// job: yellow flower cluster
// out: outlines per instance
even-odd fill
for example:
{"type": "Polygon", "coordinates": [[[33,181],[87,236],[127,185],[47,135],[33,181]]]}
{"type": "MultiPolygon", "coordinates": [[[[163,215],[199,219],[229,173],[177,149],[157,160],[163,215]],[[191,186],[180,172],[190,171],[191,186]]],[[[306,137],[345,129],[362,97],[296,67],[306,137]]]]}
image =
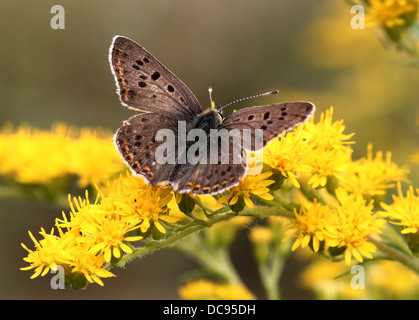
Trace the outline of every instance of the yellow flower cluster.
{"type": "Polygon", "coordinates": [[[345,127],[342,121],[332,122],[333,108],[322,114],[318,123],[314,123],[313,117],[304,125],[291,132],[284,134],[281,139],[276,139],[269,143],[264,150],[263,161],[272,168],[281,172],[284,177],[288,177],[294,186],[299,188],[300,184],[297,179],[296,173],[309,177],[308,183],[314,188],[326,186],[328,178],[334,176],[341,180],[341,173],[346,171],[351,161],[351,156],[352,150],[347,145],[354,143],[349,140],[354,134],[343,134],[345,127]]]}
{"type": "Polygon", "coordinates": [[[381,151],[373,158],[372,145],[368,145],[368,156],[355,161],[351,159],[352,150],[348,147],[352,134],[344,134],[344,126],[342,121],[332,121],[333,108],[320,115],[320,122],[314,123],[313,119],[296,130],[287,134],[280,140],[276,140],[270,143],[265,150],[264,161],[290,179],[294,187],[300,187],[300,181],[306,180],[309,185],[317,191],[312,201],[301,200],[301,206],[299,211],[294,209],[295,215],[286,229],[290,232],[284,240],[291,238],[296,238],[291,250],[310,245],[315,252],[326,249],[333,255],[344,253],[345,261],[349,264],[353,255],[358,261],[363,262],[363,256],[371,258],[376,249],[375,245],[368,241],[369,236],[380,231],[386,222],[380,214],[374,212],[372,197],[379,195],[384,195],[386,190],[395,186],[395,182],[406,181],[407,168],[398,166],[392,162],[390,152],[384,159],[381,151]],[[327,186],[334,178],[334,183],[327,190],[321,187],[327,186]]]}
{"type": "MultiPolygon", "coordinates": [[[[128,175],[109,181],[106,187],[99,190],[97,200],[92,204],[87,198],[70,201],[71,213],[56,221],[55,227],[58,231],[58,235],[41,231],[43,238],[39,242],[30,234],[35,244],[35,252],[22,245],[30,253],[24,260],[31,265],[25,269],[35,268],[34,276],[45,275],[54,265],[65,265],[69,273],[83,274],[87,281],[103,284],[100,278],[112,276],[106,265],[133,253],[133,248],[127,243],[141,239],[153,241],[152,230],[156,230],[161,234],[166,233],[166,225],[170,228],[170,236],[195,224],[203,226],[210,220],[212,213],[221,212],[216,217],[223,217],[223,212],[232,211],[239,213],[245,208],[257,209],[255,204],[275,204],[276,200],[285,201],[281,192],[288,192],[283,190],[274,196],[278,176],[283,176],[279,180],[289,178],[290,183],[285,189],[289,191],[290,184],[296,187],[290,197],[300,190],[300,204],[299,209],[286,209],[288,218],[293,211],[295,218],[289,220],[287,239],[296,238],[291,250],[309,246],[316,252],[323,251],[334,257],[342,255],[349,265],[352,256],[362,263],[364,257],[371,258],[376,249],[375,245],[368,240],[372,234],[379,233],[385,221],[381,214],[375,212],[373,197],[382,194],[396,183],[406,180],[407,169],[393,164],[390,152],[384,158],[380,151],[374,158],[370,145],[367,157],[352,162],[350,145],[353,134],[345,134],[343,121],[333,121],[333,108],[321,114],[319,122],[312,120],[268,144],[263,153],[264,170],[261,174],[245,176],[238,185],[219,196],[196,196],[185,194],[175,196],[171,188],[162,186],[151,187],[141,179],[128,175]],[[310,188],[311,194],[306,193],[310,188]]],[[[261,211],[265,215],[277,215],[275,211],[268,206],[261,211]]],[[[218,243],[215,228],[212,243],[218,243]]],[[[400,222],[410,228],[417,228],[404,221],[400,222]]],[[[222,243],[230,243],[230,237],[226,236],[222,243]]],[[[94,139],[89,139],[89,144],[95,143],[94,139]]],[[[230,216],[224,215],[227,221],[230,216]]]]}
{"type": "Polygon", "coordinates": [[[419,1],[417,0],[368,0],[369,6],[366,16],[366,21],[368,26],[373,27],[382,25],[388,28],[393,28],[397,26],[402,26],[406,24],[406,15],[417,12],[419,1]]]}
{"type": "Polygon", "coordinates": [[[369,258],[373,258],[372,253],[376,252],[376,246],[372,243],[368,241],[368,236],[374,233],[380,233],[380,230],[387,221],[380,218],[379,214],[373,212],[373,201],[367,204],[365,199],[359,194],[348,194],[344,189],[340,188],[336,190],[337,204],[323,205],[316,201],[301,206],[300,212],[295,211],[295,220],[291,220],[290,224],[285,228],[291,233],[283,241],[293,237],[297,237],[291,249],[294,250],[301,246],[303,248],[310,245],[315,252],[326,249],[333,255],[343,253],[346,263],[350,265],[352,254],[358,262],[363,262],[363,256],[369,258]]]}
{"type": "Polygon", "coordinates": [[[22,125],[15,129],[10,125],[6,125],[0,132],[0,175],[11,176],[20,183],[35,184],[49,184],[55,179],[64,177],[68,175],[75,175],[79,178],[78,183],[80,187],[85,187],[91,184],[105,182],[125,169],[124,165],[114,147],[112,143],[112,133],[99,129],[92,129],[86,128],[78,129],[59,122],[53,126],[51,130],[41,130],[22,125]]]}
{"type": "Polygon", "coordinates": [[[333,262],[323,259],[318,259],[314,258],[303,272],[300,279],[302,285],[312,291],[318,299],[324,299],[328,300],[335,299],[368,299],[372,300],[383,299],[391,300],[398,299],[417,299],[419,292],[419,279],[416,273],[399,263],[392,261],[378,260],[364,266],[365,278],[364,289],[354,288],[351,284],[350,278],[354,277],[353,273],[348,273],[348,268],[344,263],[338,262],[333,262]]]}
{"type": "Polygon", "coordinates": [[[398,185],[398,195],[393,195],[393,204],[389,205],[381,202],[381,205],[386,211],[389,217],[394,223],[403,227],[401,231],[402,234],[416,234],[419,230],[419,189],[414,190],[412,186],[410,186],[406,193],[404,198],[400,183],[398,185]]]}
{"type": "Polygon", "coordinates": [[[57,219],[55,225],[60,235],[48,234],[42,229],[40,234],[45,238],[38,242],[30,232],[30,236],[35,244],[36,251],[32,251],[23,244],[21,245],[30,253],[24,260],[31,265],[21,269],[26,270],[36,268],[33,277],[44,275],[53,267],[57,265],[65,266],[69,274],[67,280],[71,281],[73,273],[82,273],[89,283],[95,282],[104,285],[100,278],[113,276],[113,274],[103,268],[105,264],[109,263],[114,259],[120,259],[123,253],[131,254],[134,250],[126,243],[143,239],[143,235],[154,225],[158,231],[165,233],[166,231],[160,221],[174,222],[178,220],[168,215],[167,205],[173,195],[170,188],[150,187],[142,179],[127,175],[109,183],[105,190],[101,190],[95,203],[90,203],[87,194],[85,199],[75,199],[70,202],[71,211],[68,218],[63,212],[63,219],[57,219]]]}
{"type": "Polygon", "coordinates": [[[254,299],[253,295],[247,288],[242,285],[228,284],[221,284],[215,283],[211,281],[203,279],[198,280],[189,282],[178,290],[180,297],[185,300],[249,300],[254,299]]]}

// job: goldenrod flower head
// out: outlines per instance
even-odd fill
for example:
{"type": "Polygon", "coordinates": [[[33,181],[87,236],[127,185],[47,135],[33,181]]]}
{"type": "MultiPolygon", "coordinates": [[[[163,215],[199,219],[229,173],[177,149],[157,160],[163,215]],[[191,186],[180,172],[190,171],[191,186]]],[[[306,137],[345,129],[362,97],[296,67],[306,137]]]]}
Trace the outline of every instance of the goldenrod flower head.
{"type": "Polygon", "coordinates": [[[27,248],[27,246],[22,243],[22,247],[29,253],[23,260],[31,264],[29,266],[20,269],[23,270],[28,270],[36,268],[34,274],[30,277],[32,279],[40,275],[43,276],[47,274],[51,268],[57,265],[69,264],[72,260],[72,256],[66,251],[69,238],[63,239],[54,235],[54,229],[52,229],[50,234],[47,234],[42,227],[40,233],[44,238],[38,242],[30,231],[29,235],[35,245],[36,250],[34,251],[27,248]]]}
{"type": "Polygon", "coordinates": [[[368,145],[367,157],[354,161],[350,164],[344,179],[344,182],[340,185],[349,192],[354,193],[359,193],[365,196],[385,195],[386,190],[395,186],[394,182],[407,182],[406,176],[410,171],[404,166],[400,167],[391,160],[391,153],[387,152],[385,158],[380,150],[377,152],[375,157],[373,157],[372,144],[368,145]]]}
{"type": "Polygon", "coordinates": [[[312,160],[312,170],[311,175],[308,181],[312,188],[323,187],[327,185],[328,178],[335,177],[339,180],[343,182],[345,178],[342,175],[348,168],[351,162],[350,152],[345,149],[333,149],[331,150],[316,150],[316,155],[313,155],[312,160]]]}
{"type": "Polygon", "coordinates": [[[310,159],[310,163],[312,167],[311,176],[308,182],[314,188],[325,186],[329,177],[333,176],[343,181],[342,173],[346,171],[351,161],[351,156],[352,150],[348,145],[352,144],[355,142],[348,140],[352,138],[353,134],[344,134],[345,127],[342,120],[338,121],[333,121],[333,107],[320,115],[320,120],[315,124],[313,117],[305,125],[302,131],[302,136],[310,146],[312,150],[310,159]]]}
{"type": "Polygon", "coordinates": [[[302,130],[302,126],[299,126],[296,130],[284,134],[279,138],[273,140],[267,144],[263,151],[263,161],[272,168],[280,171],[284,177],[288,177],[294,186],[298,188],[301,187],[294,172],[305,172],[307,173],[312,171],[312,167],[310,163],[311,155],[311,147],[303,138],[301,134],[302,130]]]}
{"type": "Polygon", "coordinates": [[[366,21],[368,27],[374,27],[383,25],[388,28],[405,25],[406,22],[405,15],[413,12],[417,10],[418,2],[417,0],[368,0],[370,6],[366,14],[366,21]]]}
{"type": "Polygon", "coordinates": [[[352,254],[358,262],[363,262],[362,256],[372,259],[372,253],[376,252],[377,248],[374,244],[368,241],[368,236],[374,233],[380,233],[380,230],[386,222],[384,219],[380,219],[378,214],[373,212],[373,200],[367,204],[365,199],[359,194],[350,194],[342,188],[338,188],[335,193],[339,203],[336,209],[337,217],[335,224],[328,227],[329,234],[328,245],[332,247],[345,248],[344,255],[346,262],[349,266],[352,254]]]}
{"type": "Polygon", "coordinates": [[[349,140],[353,137],[354,133],[348,134],[344,134],[345,126],[342,119],[339,121],[333,121],[333,114],[334,110],[332,106],[331,108],[322,113],[318,122],[314,124],[314,117],[310,118],[310,120],[304,124],[302,132],[302,137],[310,143],[314,144],[315,148],[322,151],[329,150],[342,149],[350,152],[352,151],[348,145],[356,143],[349,140]]]}
{"type": "Polygon", "coordinates": [[[253,295],[247,288],[242,285],[236,284],[218,284],[214,282],[207,280],[203,279],[199,279],[188,283],[182,287],[178,289],[178,293],[183,300],[249,300],[254,299],[253,295]]]}
{"type": "Polygon", "coordinates": [[[324,206],[315,200],[311,203],[307,203],[307,209],[302,204],[298,213],[296,209],[294,209],[295,219],[292,219],[288,225],[284,229],[284,231],[289,231],[288,235],[282,240],[285,241],[293,237],[297,238],[292,245],[292,251],[296,250],[300,246],[304,248],[311,244],[314,252],[318,252],[320,247],[321,242],[325,241],[328,237],[328,227],[335,224],[336,215],[331,205],[324,206]]]}
{"type": "Polygon", "coordinates": [[[107,270],[102,268],[106,262],[103,255],[99,255],[93,254],[90,250],[89,246],[83,245],[75,245],[70,248],[71,253],[73,257],[73,261],[69,265],[73,274],[78,272],[83,274],[87,280],[91,283],[95,282],[103,287],[104,284],[100,278],[116,277],[115,275],[107,270]]]}
{"type": "Polygon", "coordinates": [[[159,220],[170,222],[177,222],[177,218],[167,215],[168,211],[167,205],[173,196],[172,188],[166,187],[162,187],[158,186],[154,187],[145,183],[143,179],[128,174],[107,184],[106,188],[100,191],[101,197],[101,204],[108,212],[116,211],[126,219],[136,221],[139,219],[139,225],[141,232],[145,233],[150,227],[152,223],[160,232],[165,233],[165,229],[159,220]]]}
{"type": "Polygon", "coordinates": [[[252,208],[255,206],[250,198],[251,194],[255,195],[263,199],[268,200],[273,200],[273,196],[269,192],[268,186],[274,183],[276,181],[267,179],[272,175],[272,172],[266,172],[258,175],[247,175],[240,181],[238,185],[230,189],[226,195],[222,197],[218,200],[219,203],[223,203],[228,202],[229,205],[235,205],[238,201],[241,196],[244,200],[245,204],[250,208],[252,208]]]}
{"type": "Polygon", "coordinates": [[[406,196],[403,196],[400,183],[398,183],[398,195],[393,195],[393,204],[389,205],[381,202],[381,206],[386,210],[389,217],[394,224],[400,225],[404,228],[401,231],[402,234],[407,234],[411,233],[414,234],[419,231],[419,189],[414,189],[410,186],[406,193],[406,196]]]}

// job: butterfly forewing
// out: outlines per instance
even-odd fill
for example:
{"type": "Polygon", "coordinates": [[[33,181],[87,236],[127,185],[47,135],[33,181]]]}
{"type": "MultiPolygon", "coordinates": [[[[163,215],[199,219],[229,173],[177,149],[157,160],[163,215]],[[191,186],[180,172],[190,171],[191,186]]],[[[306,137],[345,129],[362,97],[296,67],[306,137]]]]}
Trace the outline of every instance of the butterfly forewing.
{"type": "Polygon", "coordinates": [[[295,126],[308,120],[315,110],[315,106],[309,102],[287,102],[289,103],[284,103],[255,107],[245,108],[231,114],[227,117],[223,123],[223,127],[227,129],[227,130],[238,129],[242,131],[247,128],[251,134],[251,142],[248,149],[255,151],[265,146],[271,140],[279,136],[285,131],[291,130],[295,126]],[[259,129],[263,130],[263,138],[262,145],[255,144],[255,129],[259,129]]]}
{"type": "Polygon", "coordinates": [[[116,35],[110,48],[109,58],[112,71],[114,75],[121,101],[125,105],[129,107],[140,111],[160,113],[182,120],[191,119],[202,111],[198,101],[192,92],[172,73],[147,51],[142,47],[130,39],[116,35]]]}

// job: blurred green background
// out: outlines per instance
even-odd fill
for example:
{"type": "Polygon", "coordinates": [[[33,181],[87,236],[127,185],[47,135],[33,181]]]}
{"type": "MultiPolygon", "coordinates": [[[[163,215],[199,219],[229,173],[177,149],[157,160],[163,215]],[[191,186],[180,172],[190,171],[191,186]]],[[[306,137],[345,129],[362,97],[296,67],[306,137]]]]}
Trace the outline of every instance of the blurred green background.
{"type": "MultiPolygon", "coordinates": [[[[408,66],[408,60],[371,30],[352,30],[350,7],[342,1],[288,0],[274,1],[222,0],[84,1],[0,1],[0,125],[10,122],[16,125],[26,122],[35,127],[46,129],[58,121],[77,126],[101,126],[115,131],[125,119],[135,114],[120,105],[108,60],[108,49],[114,35],[124,35],[141,44],[180,78],[195,94],[204,108],[209,106],[208,87],[212,85],[215,104],[225,104],[235,99],[277,89],[281,94],[241,103],[234,108],[296,100],[309,100],[317,105],[316,120],[323,111],[334,105],[334,120],[344,119],[347,133],[355,132],[354,159],[365,156],[368,142],[374,143],[374,150],[392,151],[394,162],[405,165],[409,156],[419,148],[419,127],[417,123],[419,110],[418,69],[408,66]],[[50,25],[51,7],[57,3],[65,8],[65,30],[53,30],[50,25]]],[[[131,299],[162,299],[177,298],[176,288],[182,284],[182,274],[198,266],[176,251],[167,250],[134,262],[124,270],[113,270],[118,277],[104,280],[106,286],[91,285],[84,291],[50,289],[50,275],[30,280],[31,272],[18,271],[27,264],[21,259],[27,255],[19,243],[33,246],[26,231],[36,234],[42,226],[49,231],[62,209],[32,202],[0,199],[0,245],[2,256],[0,267],[0,299],[59,299],[64,298],[131,299]]],[[[233,260],[248,287],[263,298],[261,286],[244,232],[232,249],[233,260]]],[[[282,285],[284,298],[311,298],[296,282],[300,265],[295,258],[287,264],[282,285]]],[[[419,171],[413,167],[410,177],[415,187],[419,186],[419,171]]],[[[33,157],[47,157],[47,154],[34,154],[33,157]]]]}

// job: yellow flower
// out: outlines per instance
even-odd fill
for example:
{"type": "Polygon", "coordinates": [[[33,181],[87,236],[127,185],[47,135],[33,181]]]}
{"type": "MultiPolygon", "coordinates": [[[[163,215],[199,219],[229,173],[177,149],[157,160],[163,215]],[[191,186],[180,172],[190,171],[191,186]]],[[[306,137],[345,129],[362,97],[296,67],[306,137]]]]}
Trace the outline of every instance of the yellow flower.
{"type": "Polygon", "coordinates": [[[406,175],[410,172],[406,167],[400,167],[391,161],[391,153],[387,151],[385,158],[380,150],[373,158],[372,144],[369,144],[367,157],[358,160],[351,163],[345,176],[344,181],[341,185],[346,191],[353,193],[359,193],[365,196],[385,195],[386,190],[395,186],[394,182],[398,182],[402,181],[407,182],[406,175]]]}
{"type": "Polygon", "coordinates": [[[312,148],[310,160],[312,168],[308,182],[314,188],[325,186],[329,177],[333,176],[343,181],[342,173],[346,171],[351,161],[351,156],[352,150],[348,145],[355,143],[348,140],[352,138],[353,134],[344,134],[345,127],[342,120],[333,122],[333,106],[328,110],[320,115],[320,120],[315,124],[313,117],[305,125],[302,131],[302,136],[312,148]]]}
{"type": "Polygon", "coordinates": [[[31,265],[20,269],[23,270],[29,270],[35,268],[35,273],[31,276],[31,280],[39,275],[43,276],[47,274],[51,268],[57,265],[70,264],[73,258],[66,250],[70,238],[64,239],[54,235],[54,229],[48,235],[42,227],[40,234],[45,238],[38,242],[30,231],[29,235],[35,245],[36,251],[28,249],[27,246],[22,243],[22,247],[29,253],[23,260],[31,265]]]}
{"type": "Polygon", "coordinates": [[[124,242],[137,241],[144,238],[141,236],[125,236],[131,231],[140,227],[135,220],[130,222],[126,221],[119,216],[108,216],[100,213],[95,215],[94,214],[92,221],[86,221],[81,224],[81,232],[86,235],[94,238],[95,244],[89,251],[96,256],[99,253],[103,253],[106,262],[110,262],[112,256],[118,259],[121,255],[120,249],[124,252],[128,254],[132,253],[134,251],[124,242]]]}
{"type": "Polygon", "coordinates": [[[329,176],[330,177],[334,176],[341,181],[345,181],[341,174],[347,170],[350,163],[350,152],[342,149],[334,149],[332,150],[316,150],[316,156],[313,156],[311,177],[309,178],[308,182],[313,188],[322,187],[326,186],[329,176]]]}
{"type": "Polygon", "coordinates": [[[367,26],[372,27],[383,25],[388,28],[392,28],[396,26],[400,26],[405,25],[406,21],[404,16],[417,10],[418,0],[369,0],[369,4],[370,6],[366,14],[366,20],[367,26]]]}
{"type": "Polygon", "coordinates": [[[269,192],[268,186],[274,183],[274,180],[265,180],[272,175],[272,172],[266,172],[258,175],[247,175],[240,181],[238,185],[229,190],[227,194],[218,200],[219,203],[223,203],[228,202],[229,205],[234,205],[238,202],[239,198],[243,198],[246,205],[250,208],[254,208],[254,204],[250,198],[251,194],[253,194],[263,199],[268,200],[273,200],[273,196],[269,192]]]}
{"type": "Polygon", "coordinates": [[[372,253],[376,252],[377,248],[374,244],[368,241],[368,236],[374,233],[380,233],[380,230],[386,222],[384,219],[380,219],[378,214],[373,212],[373,200],[367,204],[365,199],[359,194],[348,194],[343,188],[338,188],[335,193],[339,203],[336,209],[337,211],[337,218],[335,221],[336,224],[328,227],[329,236],[328,245],[330,246],[344,249],[344,259],[349,266],[352,254],[358,262],[363,262],[363,256],[372,259],[372,253]]]}
{"type": "Polygon", "coordinates": [[[402,192],[400,183],[398,183],[398,195],[393,195],[393,204],[389,205],[381,202],[381,206],[386,210],[388,215],[390,219],[394,220],[393,223],[400,225],[404,228],[401,231],[402,234],[417,233],[419,229],[419,189],[414,190],[410,185],[405,197],[404,197],[402,192]]]}
{"type": "Polygon", "coordinates": [[[154,187],[145,183],[143,179],[128,174],[108,183],[106,188],[100,190],[101,200],[101,204],[106,211],[111,212],[115,211],[129,221],[140,221],[139,225],[141,232],[145,233],[153,224],[160,232],[165,233],[166,231],[160,221],[165,221],[170,223],[178,221],[178,218],[168,215],[168,210],[167,205],[173,196],[172,188],[166,187],[154,187]]]}
{"type": "Polygon", "coordinates": [[[312,168],[310,164],[310,155],[311,147],[303,138],[301,134],[303,126],[299,126],[296,130],[284,134],[279,138],[275,139],[268,143],[264,150],[263,157],[263,161],[272,168],[280,171],[284,177],[288,177],[293,185],[298,188],[301,187],[294,172],[311,172],[312,168]]]}
{"type": "Polygon", "coordinates": [[[334,110],[332,106],[330,109],[325,112],[321,113],[319,121],[314,124],[314,116],[307,122],[305,124],[302,131],[302,137],[310,143],[314,145],[315,148],[322,151],[340,149],[345,150],[350,153],[352,151],[348,145],[356,143],[348,140],[353,137],[354,133],[348,134],[344,134],[345,126],[342,120],[333,122],[333,114],[334,110]]]}
{"type": "MultiPolygon", "coordinates": [[[[91,239],[84,239],[87,241],[80,241],[75,237],[73,233],[64,233],[58,228],[60,232],[60,236],[55,236],[52,231],[48,235],[43,228],[40,233],[44,238],[38,242],[29,231],[29,234],[36,247],[36,251],[32,251],[22,244],[23,248],[29,252],[29,255],[23,260],[31,264],[27,267],[21,268],[21,270],[29,270],[35,268],[35,273],[31,276],[31,280],[39,275],[43,276],[47,274],[49,270],[58,265],[65,267],[70,268],[72,274],[78,272],[83,274],[87,281],[92,283],[95,282],[102,286],[104,285],[100,278],[113,277],[112,273],[102,268],[105,262],[103,255],[95,255],[89,252],[92,243],[91,239]]],[[[70,278],[71,276],[66,274],[70,278]]]]}
{"type": "Polygon", "coordinates": [[[315,198],[313,203],[307,203],[308,210],[301,204],[300,210],[298,213],[294,208],[295,219],[292,219],[288,225],[284,229],[284,231],[289,231],[288,235],[282,240],[285,241],[294,237],[296,238],[292,246],[292,251],[296,250],[300,246],[304,248],[311,244],[314,252],[318,252],[320,247],[320,243],[328,239],[328,227],[335,224],[336,215],[331,205],[324,206],[317,202],[315,198]]]}
{"type": "Polygon", "coordinates": [[[183,300],[248,300],[255,299],[253,295],[247,288],[242,285],[234,284],[218,284],[208,280],[202,279],[190,282],[178,289],[178,293],[183,300]]]}
{"type": "Polygon", "coordinates": [[[116,277],[115,275],[107,270],[102,268],[105,263],[105,259],[103,255],[97,255],[90,252],[89,246],[79,245],[75,245],[70,248],[73,257],[73,261],[68,265],[72,268],[72,273],[76,273],[79,272],[83,274],[87,280],[91,283],[95,282],[103,287],[104,284],[100,278],[116,277]]]}

